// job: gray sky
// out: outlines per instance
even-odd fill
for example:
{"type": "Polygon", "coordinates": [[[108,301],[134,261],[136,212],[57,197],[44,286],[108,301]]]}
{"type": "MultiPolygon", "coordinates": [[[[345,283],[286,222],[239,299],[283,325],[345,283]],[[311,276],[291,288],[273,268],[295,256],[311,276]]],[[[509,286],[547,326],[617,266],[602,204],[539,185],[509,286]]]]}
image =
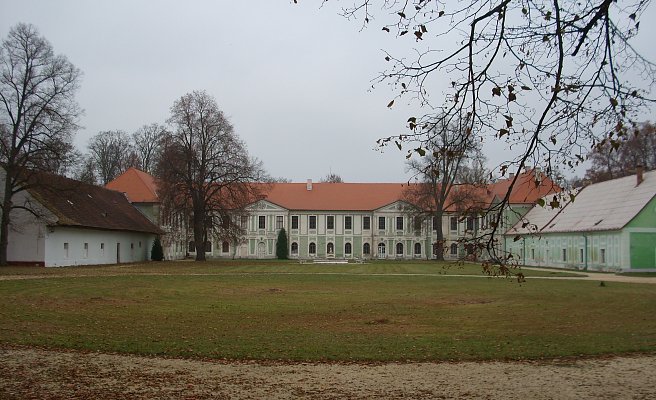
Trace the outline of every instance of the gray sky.
{"type": "MultiPolygon", "coordinates": [[[[144,124],[156,122],[165,123],[174,100],[193,90],[205,90],[214,97],[254,156],[262,160],[266,169],[272,176],[301,181],[309,178],[317,180],[332,170],[348,182],[395,182],[409,179],[404,170],[405,154],[394,147],[376,152],[375,139],[406,132],[405,123],[408,117],[419,113],[416,107],[397,101],[392,110],[385,107],[395,94],[384,84],[371,91],[371,79],[386,67],[382,49],[394,51],[394,46],[411,46],[410,41],[389,41],[390,35],[378,30],[376,26],[360,31],[360,22],[346,20],[337,14],[338,4],[331,2],[321,9],[318,1],[305,1],[295,6],[291,0],[210,1],[98,0],[18,1],[0,0],[0,36],[4,39],[10,27],[19,22],[33,23],[52,44],[56,53],[65,54],[84,74],[77,100],[85,111],[75,143],[83,151],[89,138],[100,131],[119,129],[131,133],[144,124]]],[[[493,163],[502,161],[496,151],[487,154],[493,163]]],[[[645,46],[653,55],[655,46],[645,46]]]]}

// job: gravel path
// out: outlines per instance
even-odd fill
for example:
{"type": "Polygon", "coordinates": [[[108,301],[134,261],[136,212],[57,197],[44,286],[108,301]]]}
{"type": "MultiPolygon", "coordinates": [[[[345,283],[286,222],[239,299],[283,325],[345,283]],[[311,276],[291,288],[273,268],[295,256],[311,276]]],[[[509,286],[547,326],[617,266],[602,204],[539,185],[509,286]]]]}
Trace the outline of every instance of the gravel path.
{"type": "Polygon", "coordinates": [[[5,399],[291,399],[451,399],[656,399],[656,354],[575,360],[569,359],[529,362],[390,363],[377,364],[237,362],[185,360],[15,347],[0,347],[0,398],[5,399]]]}

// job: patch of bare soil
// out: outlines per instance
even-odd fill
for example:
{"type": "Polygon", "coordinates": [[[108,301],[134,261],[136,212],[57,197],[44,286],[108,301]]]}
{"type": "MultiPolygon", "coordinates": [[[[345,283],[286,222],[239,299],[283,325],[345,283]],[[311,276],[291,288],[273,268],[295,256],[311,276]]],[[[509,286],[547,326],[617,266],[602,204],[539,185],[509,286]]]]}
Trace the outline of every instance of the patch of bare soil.
{"type": "Polygon", "coordinates": [[[187,360],[50,350],[0,346],[0,398],[5,399],[290,399],[298,398],[323,399],[452,399],[656,399],[656,355],[643,355],[577,360],[552,360],[544,362],[478,362],[351,364],[329,363],[266,363],[187,360]]]}

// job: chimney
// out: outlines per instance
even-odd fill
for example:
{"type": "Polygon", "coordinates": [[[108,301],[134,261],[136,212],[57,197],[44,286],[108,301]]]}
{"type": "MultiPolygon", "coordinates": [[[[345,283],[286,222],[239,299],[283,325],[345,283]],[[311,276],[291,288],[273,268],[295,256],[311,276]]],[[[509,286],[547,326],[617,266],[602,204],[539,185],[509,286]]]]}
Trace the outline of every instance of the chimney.
{"type": "Polygon", "coordinates": [[[637,185],[636,186],[640,185],[643,181],[644,180],[643,176],[644,168],[642,165],[637,165],[636,168],[637,185]]]}
{"type": "Polygon", "coordinates": [[[307,191],[312,191],[312,179],[307,179],[307,186],[306,184],[307,191]]]}

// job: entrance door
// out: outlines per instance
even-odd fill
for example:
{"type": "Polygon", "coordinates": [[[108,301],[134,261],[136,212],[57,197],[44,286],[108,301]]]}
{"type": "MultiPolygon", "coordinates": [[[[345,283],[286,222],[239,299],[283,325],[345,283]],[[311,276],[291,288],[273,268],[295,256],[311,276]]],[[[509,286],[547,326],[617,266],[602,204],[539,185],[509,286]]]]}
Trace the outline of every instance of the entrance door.
{"type": "Polygon", "coordinates": [[[116,252],[117,262],[116,260],[117,264],[121,262],[120,259],[120,243],[117,243],[116,252]]]}
{"type": "Polygon", "coordinates": [[[259,259],[265,258],[266,254],[266,246],[264,242],[259,242],[261,243],[258,243],[257,255],[259,259]]]}

